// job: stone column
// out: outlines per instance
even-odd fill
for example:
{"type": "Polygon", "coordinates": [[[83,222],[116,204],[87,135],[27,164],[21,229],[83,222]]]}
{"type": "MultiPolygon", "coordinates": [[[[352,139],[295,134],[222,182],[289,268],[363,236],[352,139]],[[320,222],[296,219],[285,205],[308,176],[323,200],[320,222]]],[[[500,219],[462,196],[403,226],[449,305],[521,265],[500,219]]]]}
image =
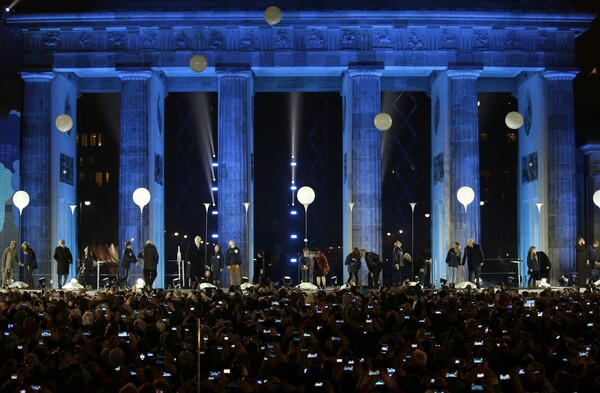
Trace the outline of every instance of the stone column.
{"type": "MultiPolygon", "coordinates": [[[[445,259],[447,251],[457,240],[464,248],[468,238],[473,238],[476,243],[480,243],[480,204],[479,144],[477,96],[477,80],[480,70],[451,70],[433,75],[431,86],[432,108],[432,254],[435,271],[440,273],[436,280],[445,277],[445,259]],[[472,187],[476,197],[466,211],[457,198],[457,191],[464,186],[472,187]]],[[[485,252],[485,244],[480,244],[485,252]]]]}
{"type": "MultiPolygon", "coordinates": [[[[133,238],[132,247],[136,255],[149,238],[149,212],[151,208],[152,201],[144,207],[142,215],[132,198],[134,190],[141,187],[149,189],[149,128],[149,104],[150,78],[153,74],[149,71],[122,71],[118,72],[121,81],[121,112],[120,135],[119,172],[119,245],[121,250],[125,242],[133,238]]],[[[134,284],[138,278],[144,278],[141,269],[131,268],[129,279],[130,284],[134,284]]],[[[165,264],[164,255],[160,255],[159,266],[165,264]]]]}
{"type": "Polygon", "coordinates": [[[575,271],[576,215],[576,203],[577,205],[575,174],[575,134],[574,111],[573,80],[575,73],[559,72],[545,72],[544,76],[545,80],[545,89],[547,136],[548,180],[547,186],[548,218],[548,255],[553,264],[551,271],[551,281],[555,283],[561,274],[567,274],[575,271]]]}
{"type": "Polygon", "coordinates": [[[51,95],[52,91],[51,84],[54,74],[49,73],[23,73],[22,77],[24,81],[24,102],[22,126],[20,171],[21,177],[21,183],[19,188],[27,192],[30,197],[30,203],[23,211],[22,218],[20,224],[21,242],[26,240],[36,252],[39,268],[39,276],[46,277],[47,281],[46,286],[51,287],[49,280],[55,278],[56,268],[52,257],[54,246],[51,241],[51,214],[52,210],[51,201],[52,192],[51,175],[51,141],[52,123],[51,114],[52,108],[51,95]]]}
{"type": "MultiPolygon", "coordinates": [[[[219,242],[225,254],[229,240],[234,240],[242,255],[242,275],[251,278],[253,271],[253,249],[252,245],[253,221],[253,122],[252,118],[253,104],[253,80],[251,71],[218,71],[218,158],[219,164],[218,179],[219,242]],[[250,204],[247,213],[244,205],[247,201],[250,204]]],[[[224,269],[222,282],[224,286],[230,286],[229,270],[224,269]]]]}
{"type": "Polygon", "coordinates": [[[586,230],[585,235],[590,237],[586,239],[587,244],[591,245],[594,240],[600,240],[600,207],[596,206],[593,201],[593,196],[596,191],[600,190],[600,144],[596,143],[590,143],[581,147],[581,150],[584,155],[585,162],[584,169],[584,194],[585,200],[583,203],[585,206],[584,212],[586,220],[585,225],[586,230]]]}
{"type": "MultiPolygon", "coordinates": [[[[344,227],[348,228],[351,224],[350,233],[344,237],[344,257],[355,247],[364,248],[382,255],[382,224],[381,191],[382,186],[381,163],[381,132],[374,126],[374,118],[381,110],[380,84],[381,72],[376,70],[349,70],[345,75],[343,88],[344,104],[344,133],[343,137],[344,171],[343,195],[344,203],[344,227]],[[349,208],[348,203],[354,203],[353,210],[349,208]]],[[[344,280],[347,281],[347,272],[344,266],[339,266],[343,270],[344,280]]]]}

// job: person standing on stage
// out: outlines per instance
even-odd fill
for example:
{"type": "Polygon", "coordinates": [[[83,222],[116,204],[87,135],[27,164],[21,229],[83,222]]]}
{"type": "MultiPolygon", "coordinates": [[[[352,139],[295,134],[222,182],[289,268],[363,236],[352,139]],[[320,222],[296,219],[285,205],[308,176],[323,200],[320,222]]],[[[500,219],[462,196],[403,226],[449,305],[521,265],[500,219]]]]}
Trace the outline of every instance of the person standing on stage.
{"type": "Polygon", "coordinates": [[[404,253],[402,249],[402,243],[398,240],[396,240],[393,245],[393,258],[392,258],[394,273],[394,285],[400,285],[402,278],[402,269],[404,265],[404,253]]]}
{"type": "Polygon", "coordinates": [[[155,280],[157,275],[157,266],[159,262],[159,255],[156,247],[151,240],[147,240],[146,244],[138,254],[138,258],[142,259],[142,266],[144,277],[145,284],[148,289],[152,289],[155,280]]]}
{"type": "Polygon", "coordinates": [[[307,282],[312,283],[313,272],[314,262],[314,258],[311,257],[311,252],[309,248],[304,248],[300,260],[301,278],[301,282],[307,282]]]}
{"type": "Polygon", "coordinates": [[[414,255],[414,259],[409,253],[405,253],[403,257],[406,262],[410,263],[414,268],[415,277],[413,279],[423,286],[424,286],[424,281],[426,265],[426,261],[425,258],[417,254],[414,255]]]}
{"type": "Polygon", "coordinates": [[[600,240],[594,240],[593,244],[588,248],[588,254],[589,266],[590,270],[596,269],[597,267],[598,261],[600,261],[600,240]]]}
{"type": "Polygon", "coordinates": [[[590,263],[588,254],[587,250],[585,246],[585,241],[582,236],[578,236],[576,246],[576,260],[577,282],[579,287],[586,287],[589,274],[589,269],[590,263]]]}
{"type": "Polygon", "coordinates": [[[475,244],[473,238],[469,238],[467,241],[467,246],[464,251],[462,261],[460,268],[464,268],[465,262],[469,263],[468,264],[468,281],[474,282],[477,288],[480,288],[480,272],[481,268],[484,264],[484,254],[479,244],[475,244]],[[474,276],[475,281],[471,280],[474,276]]]}
{"type": "Polygon", "coordinates": [[[241,254],[239,248],[235,244],[234,240],[230,240],[228,244],[228,248],[225,255],[225,264],[229,270],[230,278],[230,286],[236,286],[235,279],[233,278],[237,277],[237,287],[241,286],[241,267],[242,261],[241,254]]]}
{"type": "Polygon", "coordinates": [[[541,280],[540,271],[540,264],[536,250],[535,246],[531,246],[528,251],[527,258],[527,264],[529,277],[527,286],[530,287],[535,286],[535,282],[541,280]]]}
{"type": "Polygon", "coordinates": [[[10,246],[6,247],[3,253],[2,260],[2,288],[7,288],[11,283],[13,277],[14,265],[15,261],[21,265],[16,241],[11,241],[10,246]]]}
{"type": "Polygon", "coordinates": [[[460,264],[461,256],[461,248],[459,243],[455,241],[453,248],[450,249],[447,254],[446,261],[445,259],[447,270],[447,283],[450,288],[455,288],[458,268],[460,264]]]}
{"type": "Polygon", "coordinates": [[[330,269],[327,258],[323,252],[318,249],[314,249],[310,251],[313,253],[317,253],[317,256],[314,261],[314,265],[313,269],[316,279],[317,287],[324,290],[326,287],[326,277],[329,273],[330,269]]]}
{"type": "Polygon", "coordinates": [[[373,252],[367,252],[365,248],[360,250],[361,257],[365,258],[368,271],[368,286],[371,288],[379,288],[379,278],[383,265],[379,255],[373,252]]]}
{"type": "Polygon", "coordinates": [[[34,270],[38,268],[38,266],[35,253],[32,248],[30,248],[28,242],[23,242],[21,247],[24,255],[23,259],[23,263],[25,270],[26,278],[29,289],[34,289],[35,285],[34,284],[33,276],[32,275],[34,270]]]}
{"type": "Polygon", "coordinates": [[[269,280],[270,269],[271,265],[269,256],[262,250],[257,251],[257,257],[254,263],[254,267],[253,284],[265,285],[269,283],[270,279],[269,280]]]}
{"type": "Polygon", "coordinates": [[[222,275],[224,263],[224,257],[222,253],[218,244],[215,244],[214,249],[211,255],[210,259],[210,263],[211,275],[214,285],[221,288],[222,282],[222,275]]]}
{"type": "Polygon", "coordinates": [[[97,262],[97,258],[88,245],[84,249],[83,261],[82,265],[83,275],[83,285],[86,287],[91,287],[92,285],[91,277],[91,273],[94,267],[97,262]]]}
{"type": "Polygon", "coordinates": [[[200,236],[195,236],[194,243],[188,245],[186,252],[186,258],[188,270],[188,278],[191,283],[200,282],[204,276],[205,270],[205,264],[203,256],[202,248],[201,244],[202,240],[200,236]]]}
{"type": "Polygon", "coordinates": [[[354,285],[358,285],[358,274],[360,267],[360,250],[356,247],[354,247],[351,253],[346,256],[345,263],[349,276],[346,284],[352,285],[352,280],[354,277],[354,285]]]}
{"type": "Polygon", "coordinates": [[[138,262],[133,251],[131,247],[131,242],[127,241],[124,245],[125,245],[122,256],[121,268],[121,272],[122,276],[121,281],[124,282],[126,287],[129,287],[128,283],[129,271],[132,264],[136,264],[138,262]]]}
{"type": "Polygon", "coordinates": [[[69,272],[69,265],[73,263],[73,258],[70,249],[66,247],[65,240],[61,239],[59,242],[59,246],[55,248],[53,258],[57,263],[58,286],[61,288],[67,283],[69,272]]]}

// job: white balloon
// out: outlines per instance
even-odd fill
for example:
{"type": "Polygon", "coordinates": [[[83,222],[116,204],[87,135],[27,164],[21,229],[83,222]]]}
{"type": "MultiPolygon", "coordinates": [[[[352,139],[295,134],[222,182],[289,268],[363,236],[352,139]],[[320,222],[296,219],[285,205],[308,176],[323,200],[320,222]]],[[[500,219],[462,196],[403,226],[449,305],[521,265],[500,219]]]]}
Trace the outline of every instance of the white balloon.
{"type": "Polygon", "coordinates": [[[600,190],[597,190],[593,195],[593,200],[594,204],[600,208],[600,190]]]}
{"type": "Polygon", "coordinates": [[[61,114],[56,118],[55,123],[56,126],[59,131],[63,132],[67,132],[71,130],[73,125],[73,121],[71,117],[67,114],[61,114]]]}
{"type": "Polygon", "coordinates": [[[298,190],[297,194],[297,198],[299,202],[303,205],[309,205],[314,201],[315,197],[315,193],[313,189],[311,187],[307,186],[303,186],[298,190]]]}
{"type": "Polygon", "coordinates": [[[264,14],[265,21],[270,25],[275,25],[279,23],[281,21],[282,17],[282,12],[280,8],[276,6],[269,6],[269,7],[265,9],[264,14]]]}
{"type": "Polygon", "coordinates": [[[20,214],[22,214],[23,209],[29,204],[30,200],[30,198],[27,192],[25,191],[20,190],[20,191],[15,192],[12,199],[13,203],[19,210],[20,214]]]}
{"type": "Polygon", "coordinates": [[[207,66],[207,60],[205,56],[199,54],[195,54],[197,55],[192,56],[189,63],[191,69],[195,72],[201,72],[205,70],[207,66]]]}
{"type": "Polygon", "coordinates": [[[390,115],[382,112],[382,113],[377,114],[374,119],[374,124],[377,129],[381,131],[386,131],[390,129],[392,125],[392,119],[390,115]]]}
{"type": "Polygon", "coordinates": [[[519,112],[513,111],[507,114],[505,118],[505,123],[510,129],[514,129],[514,130],[518,129],[523,125],[524,121],[524,120],[522,116],[519,112]]]}
{"type": "Polygon", "coordinates": [[[465,209],[465,213],[467,210],[467,206],[471,203],[472,203],[475,197],[475,194],[472,188],[467,186],[462,186],[457,192],[457,198],[460,203],[463,204],[463,205],[465,209]]]}
{"type": "Polygon", "coordinates": [[[150,192],[145,188],[137,188],[133,193],[133,199],[134,203],[140,207],[141,211],[145,205],[146,206],[149,202],[151,198],[150,192]]]}

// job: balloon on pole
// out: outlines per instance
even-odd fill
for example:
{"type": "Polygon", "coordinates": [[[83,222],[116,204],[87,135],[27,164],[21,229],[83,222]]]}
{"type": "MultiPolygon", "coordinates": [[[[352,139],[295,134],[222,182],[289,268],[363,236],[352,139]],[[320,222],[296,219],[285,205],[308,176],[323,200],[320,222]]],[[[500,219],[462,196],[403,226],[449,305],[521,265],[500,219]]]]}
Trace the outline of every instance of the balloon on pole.
{"type": "Polygon", "coordinates": [[[382,113],[377,114],[374,119],[374,124],[377,129],[381,131],[386,131],[390,129],[392,125],[392,119],[390,115],[382,112],[382,113]]]}
{"type": "Polygon", "coordinates": [[[73,126],[73,119],[67,114],[61,114],[56,118],[55,123],[56,126],[59,131],[64,132],[62,133],[67,132],[71,130],[73,126]]]}
{"type": "Polygon", "coordinates": [[[265,9],[264,14],[265,21],[270,25],[272,26],[277,24],[281,21],[282,17],[282,12],[280,8],[276,6],[269,6],[269,7],[265,9]]]}
{"type": "Polygon", "coordinates": [[[523,117],[522,116],[519,112],[513,111],[507,114],[505,118],[505,123],[509,128],[514,130],[518,129],[523,125],[524,121],[523,117]]]}
{"type": "Polygon", "coordinates": [[[457,192],[457,198],[460,203],[464,206],[465,212],[467,211],[467,208],[469,204],[473,202],[475,195],[475,194],[472,188],[467,186],[462,186],[457,192]]]}

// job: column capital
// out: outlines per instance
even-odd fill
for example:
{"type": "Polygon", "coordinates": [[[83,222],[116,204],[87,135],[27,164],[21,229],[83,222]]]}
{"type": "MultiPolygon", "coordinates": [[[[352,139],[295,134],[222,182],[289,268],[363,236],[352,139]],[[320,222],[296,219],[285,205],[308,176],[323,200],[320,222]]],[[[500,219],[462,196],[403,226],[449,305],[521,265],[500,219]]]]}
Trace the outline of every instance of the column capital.
{"type": "Polygon", "coordinates": [[[453,68],[446,71],[446,75],[450,78],[466,78],[464,79],[470,78],[475,79],[479,77],[482,71],[481,69],[471,68],[453,68]]]}
{"type": "Polygon", "coordinates": [[[249,78],[253,76],[253,72],[251,68],[247,67],[229,66],[216,67],[216,73],[218,78],[232,77],[236,77],[249,78]]]}
{"type": "Polygon", "coordinates": [[[590,155],[599,154],[600,152],[600,143],[589,143],[584,145],[579,148],[581,152],[585,155],[590,155]]]}
{"type": "Polygon", "coordinates": [[[359,66],[355,65],[353,66],[349,66],[347,70],[347,75],[350,77],[363,77],[365,76],[370,77],[381,77],[383,72],[383,67],[375,65],[367,65],[359,66]]]}
{"type": "Polygon", "coordinates": [[[544,71],[543,75],[545,79],[554,80],[572,80],[576,77],[578,73],[577,71],[567,70],[563,71],[555,70],[547,70],[549,71],[544,71]]]}
{"type": "Polygon", "coordinates": [[[22,72],[21,77],[24,81],[29,82],[42,82],[51,81],[55,76],[56,75],[52,72],[22,72]]]}
{"type": "Polygon", "coordinates": [[[123,81],[140,80],[147,80],[151,78],[152,77],[152,73],[151,71],[143,70],[125,70],[121,71],[117,71],[117,74],[119,78],[123,81]]]}

